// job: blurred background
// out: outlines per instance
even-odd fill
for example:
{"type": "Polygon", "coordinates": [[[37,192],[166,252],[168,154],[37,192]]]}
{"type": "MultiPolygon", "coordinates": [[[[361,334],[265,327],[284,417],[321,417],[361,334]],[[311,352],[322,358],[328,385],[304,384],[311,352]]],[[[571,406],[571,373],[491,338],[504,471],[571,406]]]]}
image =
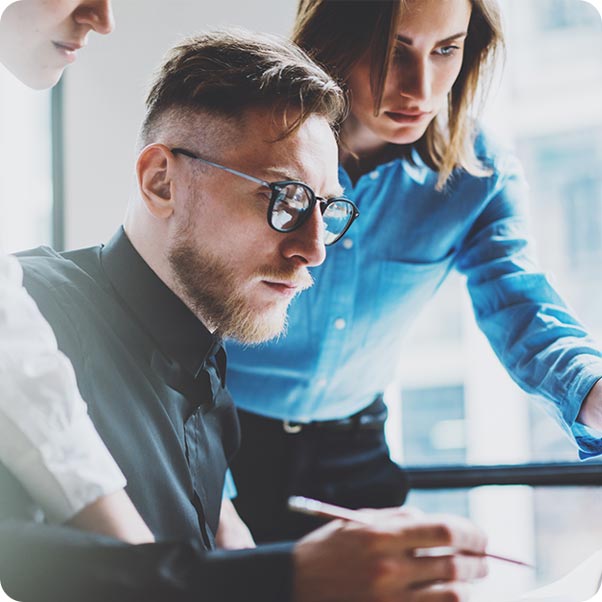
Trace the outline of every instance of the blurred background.
{"type": "MultiPolygon", "coordinates": [[[[95,36],[56,90],[50,93],[31,92],[0,70],[0,160],[3,167],[0,196],[0,231],[4,247],[13,251],[43,244],[64,248],[98,244],[108,239],[120,223],[132,188],[136,136],[143,112],[143,101],[147,80],[163,54],[177,39],[200,29],[231,24],[288,35],[295,10],[295,0],[221,0],[216,4],[189,0],[113,0],[117,27],[109,44],[95,36]]],[[[540,262],[571,306],[599,342],[602,336],[602,20],[592,5],[581,0],[501,0],[507,37],[507,59],[502,73],[493,85],[484,119],[486,125],[513,146],[523,163],[531,188],[531,216],[540,262]]],[[[505,374],[476,325],[462,278],[452,274],[403,345],[398,379],[386,393],[390,412],[388,434],[393,456],[405,465],[414,467],[528,465],[532,463],[570,463],[578,460],[575,448],[538,402],[522,392],[505,374]]],[[[416,489],[409,502],[428,510],[457,512],[475,518],[490,534],[492,551],[516,556],[536,564],[536,571],[491,562],[492,575],[480,588],[480,599],[495,602],[558,578],[602,545],[602,521],[598,517],[602,493],[598,487],[566,487],[559,467],[558,487],[490,486],[449,489],[416,489]]]]}

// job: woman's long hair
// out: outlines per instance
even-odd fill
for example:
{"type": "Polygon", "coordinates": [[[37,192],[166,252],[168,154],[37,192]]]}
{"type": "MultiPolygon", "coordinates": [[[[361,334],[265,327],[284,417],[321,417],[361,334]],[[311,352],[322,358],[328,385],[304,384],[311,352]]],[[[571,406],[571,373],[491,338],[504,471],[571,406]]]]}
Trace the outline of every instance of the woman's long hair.
{"type": "MultiPolygon", "coordinates": [[[[345,86],[352,68],[366,53],[370,51],[371,72],[371,84],[375,115],[379,113],[388,70],[394,53],[396,34],[405,14],[416,0],[310,0],[300,0],[292,39],[345,86]]],[[[477,160],[474,149],[475,130],[471,111],[478,110],[491,81],[496,55],[503,47],[501,17],[497,0],[471,0],[472,11],[464,49],[463,63],[459,74],[449,93],[447,115],[440,115],[431,122],[424,134],[418,141],[401,149],[402,155],[410,159],[412,148],[416,149],[424,162],[439,174],[438,188],[442,188],[455,168],[461,168],[476,176],[484,176],[490,172],[477,160]]]]}

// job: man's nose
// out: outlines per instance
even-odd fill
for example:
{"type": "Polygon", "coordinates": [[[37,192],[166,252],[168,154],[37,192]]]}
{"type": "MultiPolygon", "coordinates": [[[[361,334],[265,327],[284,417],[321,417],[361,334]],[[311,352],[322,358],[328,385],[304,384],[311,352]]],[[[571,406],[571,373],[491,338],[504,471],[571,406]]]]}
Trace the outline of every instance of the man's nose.
{"type": "Polygon", "coordinates": [[[89,0],[81,3],[74,11],[73,17],[76,22],[81,25],[86,25],[98,33],[105,35],[111,33],[114,28],[114,17],[112,9],[111,0],[89,0]]]}
{"type": "Polygon", "coordinates": [[[322,264],[326,256],[326,251],[324,243],[324,232],[325,228],[319,205],[317,202],[311,215],[301,227],[291,232],[281,235],[286,238],[282,241],[282,255],[288,259],[298,259],[302,265],[311,266],[316,266],[322,264]]]}

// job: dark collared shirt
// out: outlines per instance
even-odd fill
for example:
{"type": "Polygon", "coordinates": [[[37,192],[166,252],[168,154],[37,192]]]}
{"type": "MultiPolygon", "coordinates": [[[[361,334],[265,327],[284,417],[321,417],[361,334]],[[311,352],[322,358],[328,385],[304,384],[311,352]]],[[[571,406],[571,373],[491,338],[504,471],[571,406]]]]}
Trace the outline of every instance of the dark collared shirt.
{"type": "MultiPolygon", "coordinates": [[[[137,599],[135,576],[147,560],[147,571],[159,571],[142,582],[145,600],[149,600],[148,583],[161,579],[176,585],[181,596],[200,586],[207,599],[229,600],[222,584],[213,584],[209,577],[204,585],[182,583],[181,567],[173,557],[183,554],[183,566],[189,568],[192,561],[213,565],[213,578],[230,565],[234,580],[258,561],[282,572],[271,577],[272,585],[254,592],[252,599],[264,599],[272,588],[280,600],[289,577],[288,547],[238,555],[202,554],[214,546],[226,467],[239,441],[238,423],[232,401],[225,387],[226,358],[221,344],[140,257],[121,229],[108,245],[60,254],[44,247],[21,257],[27,288],[54,329],[60,346],[74,364],[79,386],[96,427],[128,479],[128,493],[159,542],[189,541],[182,552],[182,544],[162,544],[124,548],[143,551],[116,565],[117,552],[107,564],[102,583],[106,600],[137,599]]],[[[92,599],[85,581],[72,591],[63,583],[50,592],[19,599],[37,600],[74,599],[84,591],[87,599],[92,599]]],[[[96,562],[93,537],[88,535],[78,562],[85,563],[86,553],[96,562]]],[[[58,528],[59,536],[55,536],[58,563],[65,548],[65,533],[58,528]]],[[[84,576],[92,568],[89,586],[98,589],[99,567],[83,567],[84,576]]],[[[53,550],[53,536],[48,534],[41,549],[53,550]]],[[[0,578],[6,588],[3,551],[0,578]]],[[[14,490],[10,497],[13,516],[15,505],[14,490]]],[[[24,541],[37,531],[30,526],[24,541]]],[[[106,549],[99,543],[96,551],[106,549]]],[[[19,534],[11,530],[13,540],[19,534]]]]}

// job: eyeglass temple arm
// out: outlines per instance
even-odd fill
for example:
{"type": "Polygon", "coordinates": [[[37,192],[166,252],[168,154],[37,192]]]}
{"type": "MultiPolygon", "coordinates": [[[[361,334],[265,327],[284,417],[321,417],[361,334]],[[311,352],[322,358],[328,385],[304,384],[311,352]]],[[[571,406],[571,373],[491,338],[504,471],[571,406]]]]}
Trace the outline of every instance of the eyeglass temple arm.
{"type": "Polygon", "coordinates": [[[179,148],[174,148],[170,151],[175,154],[180,154],[214,167],[228,172],[258,184],[271,188],[270,184],[266,181],[252,176],[239,171],[205,159],[185,149],[179,148]]]}

